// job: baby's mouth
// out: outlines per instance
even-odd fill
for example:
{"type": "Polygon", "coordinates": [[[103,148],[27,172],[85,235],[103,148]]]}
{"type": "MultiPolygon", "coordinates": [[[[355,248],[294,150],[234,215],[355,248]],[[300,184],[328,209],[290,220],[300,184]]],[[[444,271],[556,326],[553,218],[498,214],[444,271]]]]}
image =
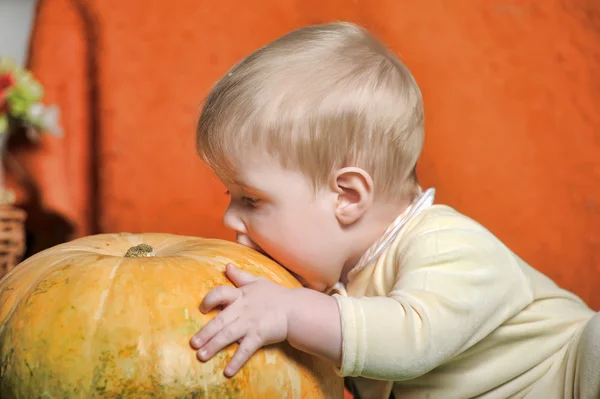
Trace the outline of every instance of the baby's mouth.
{"type": "Polygon", "coordinates": [[[288,269],[279,262],[248,237],[244,235],[239,234],[236,238],[237,242],[254,250],[260,253],[288,270],[302,285],[304,287],[310,288],[310,284],[304,279],[300,276],[288,269]]]}
{"type": "Polygon", "coordinates": [[[236,236],[236,240],[238,243],[248,247],[258,252],[272,260],[274,261],[276,260],[272,257],[258,245],[252,240],[248,237],[249,236],[239,234],[236,236]]]}

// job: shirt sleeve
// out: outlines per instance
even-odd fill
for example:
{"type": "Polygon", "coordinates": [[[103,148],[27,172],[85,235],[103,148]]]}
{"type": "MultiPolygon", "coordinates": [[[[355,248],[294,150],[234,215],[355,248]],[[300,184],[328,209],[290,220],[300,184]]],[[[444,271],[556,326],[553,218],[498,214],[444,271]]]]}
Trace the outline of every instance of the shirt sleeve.
{"type": "Polygon", "coordinates": [[[360,376],[374,379],[398,381],[415,378],[424,374],[471,347],[532,302],[533,294],[527,278],[520,267],[518,258],[490,233],[482,229],[445,229],[427,232],[411,238],[385,266],[395,268],[396,281],[392,291],[385,297],[346,297],[335,295],[341,311],[343,340],[342,366],[338,371],[341,376],[360,376]]]}

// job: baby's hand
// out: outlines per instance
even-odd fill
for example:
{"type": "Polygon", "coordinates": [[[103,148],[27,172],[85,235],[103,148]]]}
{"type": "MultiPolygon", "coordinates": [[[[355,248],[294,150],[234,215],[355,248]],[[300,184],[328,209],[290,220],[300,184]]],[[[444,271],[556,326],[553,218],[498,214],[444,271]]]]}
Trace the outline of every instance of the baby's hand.
{"type": "Polygon", "coordinates": [[[222,349],[234,342],[239,342],[238,348],[225,370],[225,375],[229,377],[233,376],[257,350],[266,345],[286,341],[288,332],[289,294],[291,290],[276,284],[264,278],[258,278],[229,264],[226,269],[227,276],[238,288],[227,286],[220,286],[210,291],[205,297],[201,305],[201,311],[205,313],[220,305],[226,307],[199,331],[190,341],[192,347],[196,349],[199,360],[206,361],[210,359],[222,349]]]}

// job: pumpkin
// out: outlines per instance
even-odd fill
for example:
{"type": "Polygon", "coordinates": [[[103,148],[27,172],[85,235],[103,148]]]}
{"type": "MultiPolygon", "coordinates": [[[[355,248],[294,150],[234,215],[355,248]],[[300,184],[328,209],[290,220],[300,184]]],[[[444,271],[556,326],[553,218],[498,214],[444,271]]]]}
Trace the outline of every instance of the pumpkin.
{"type": "Polygon", "coordinates": [[[343,382],[328,362],[301,352],[284,343],[261,348],[233,378],[224,377],[223,370],[238,345],[234,344],[206,363],[198,361],[189,339],[218,312],[204,315],[198,309],[204,295],[216,285],[231,284],[224,274],[226,264],[230,263],[257,276],[263,276],[287,287],[300,287],[299,282],[282,267],[254,250],[229,241],[163,234],[102,234],[82,238],[47,249],[25,260],[0,282],[0,398],[124,397],[197,398],[343,398],[343,382]]]}

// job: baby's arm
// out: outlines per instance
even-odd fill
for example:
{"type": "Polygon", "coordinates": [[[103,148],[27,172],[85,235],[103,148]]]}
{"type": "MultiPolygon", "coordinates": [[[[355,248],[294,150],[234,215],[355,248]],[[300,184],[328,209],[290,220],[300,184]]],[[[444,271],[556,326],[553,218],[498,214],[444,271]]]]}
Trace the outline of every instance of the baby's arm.
{"type": "Polygon", "coordinates": [[[293,290],[288,323],[288,332],[287,341],[294,347],[305,352],[330,360],[338,367],[340,366],[342,349],[342,336],[341,317],[336,299],[328,295],[309,289],[301,288],[293,290]]]}
{"type": "Polygon", "coordinates": [[[396,259],[396,283],[387,297],[369,297],[357,298],[336,296],[341,307],[343,339],[343,354],[341,374],[345,376],[360,376],[386,380],[404,380],[419,377],[475,344],[530,303],[533,297],[527,281],[513,255],[489,232],[470,227],[461,229],[434,229],[411,238],[406,247],[401,249],[396,259]]]}

